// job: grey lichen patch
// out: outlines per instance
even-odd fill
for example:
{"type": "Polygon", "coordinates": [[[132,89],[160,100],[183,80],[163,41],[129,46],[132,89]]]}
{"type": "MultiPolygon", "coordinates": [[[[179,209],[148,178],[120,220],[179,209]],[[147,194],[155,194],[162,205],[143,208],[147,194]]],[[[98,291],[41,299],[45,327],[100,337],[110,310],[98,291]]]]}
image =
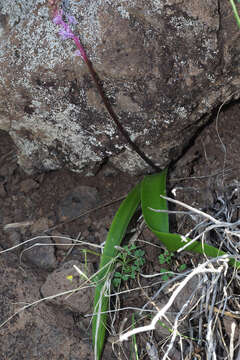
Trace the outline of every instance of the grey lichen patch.
{"type": "Polygon", "coordinates": [[[201,6],[199,6],[199,0],[190,0],[181,2],[182,10],[186,12],[187,14],[193,18],[198,20],[204,24],[211,27],[212,29],[217,30],[219,29],[219,20],[220,20],[218,15],[219,11],[219,6],[218,1],[212,1],[207,0],[201,3],[201,6]]]}
{"type": "Polygon", "coordinates": [[[176,113],[180,119],[185,119],[188,113],[187,109],[186,108],[182,106],[177,106],[179,107],[176,107],[172,110],[176,113]]]}
{"type": "Polygon", "coordinates": [[[189,18],[185,18],[187,17],[183,16],[184,15],[176,16],[175,15],[171,17],[169,22],[176,30],[176,34],[179,36],[183,36],[190,31],[193,31],[195,35],[198,35],[201,31],[201,29],[202,25],[200,28],[201,23],[199,23],[197,24],[193,19],[189,18]]]}
{"type": "Polygon", "coordinates": [[[73,118],[71,118],[70,113],[74,107],[69,105],[66,109],[59,113],[55,113],[55,124],[45,122],[37,115],[23,117],[21,122],[17,121],[13,121],[11,134],[23,158],[32,158],[35,163],[49,170],[60,168],[66,166],[72,169],[80,169],[87,165],[90,159],[93,161],[97,162],[101,161],[101,157],[96,154],[91,148],[91,144],[96,144],[97,140],[93,133],[86,136],[85,130],[81,126],[80,122],[75,122],[73,118]],[[32,129],[26,133],[25,129],[32,129]],[[66,131],[68,135],[66,138],[66,131]]]}
{"type": "MultiPolygon", "coordinates": [[[[33,7],[34,1],[22,0],[1,0],[0,5],[1,13],[9,16],[9,23],[10,27],[14,27],[15,26],[21,21],[25,19],[28,19],[33,7]]],[[[43,0],[39,0],[35,1],[37,4],[43,4],[46,2],[43,0]]]]}
{"type": "MultiPolygon", "coordinates": [[[[76,105],[69,103],[66,98],[58,102],[54,95],[44,89],[39,88],[37,97],[32,100],[27,110],[33,112],[30,114],[23,114],[20,119],[13,119],[11,123],[11,134],[20,152],[19,163],[22,165],[26,163],[25,159],[31,159],[30,163],[35,163],[34,168],[43,168],[50,170],[66,166],[72,169],[80,169],[84,167],[88,164],[89,160],[97,162],[101,161],[101,157],[91,148],[92,144],[98,145],[98,141],[94,133],[87,130],[81,124],[81,118],[85,113],[76,105]]],[[[24,103],[25,99],[15,99],[19,103],[24,103]]],[[[59,88],[59,93],[66,91],[64,88],[59,88]]]]}

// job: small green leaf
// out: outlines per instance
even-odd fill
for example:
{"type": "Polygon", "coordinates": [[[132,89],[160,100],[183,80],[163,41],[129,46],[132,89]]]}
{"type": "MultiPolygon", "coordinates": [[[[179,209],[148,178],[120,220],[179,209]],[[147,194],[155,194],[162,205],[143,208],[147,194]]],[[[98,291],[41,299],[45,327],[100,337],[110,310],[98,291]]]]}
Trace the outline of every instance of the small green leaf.
{"type": "Polygon", "coordinates": [[[116,288],[121,284],[121,279],[117,278],[114,278],[112,281],[113,286],[116,288]]]}
{"type": "Polygon", "coordinates": [[[165,273],[170,271],[164,268],[161,268],[160,271],[160,273],[165,273]]]}
{"type": "Polygon", "coordinates": [[[160,268],[160,273],[161,273],[165,274],[162,276],[162,280],[166,281],[170,278],[169,277],[175,276],[173,275],[175,274],[170,271],[166,269],[162,268],[161,270],[160,268]]]}
{"type": "Polygon", "coordinates": [[[167,281],[169,278],[169,276],[167,275],[163,275],[162,278],[163,281],[167,281]]]}
{"type": "Polygon", "coordinates": [[[118,272],[115,272],[114,275],[114,277],[119,278],[123,275],[122,274],[118,272]]]}
{"type": "Polygon", "coordinates": [[[185,270],[187,267],[187,265],[185,264],[181,264],[178,270],[180,271],[180,272],[185,270]]]}
{"type": "Polygon", "coordinates": [[[143,250],[139,249],[140,250],[136,250],[134,253],[134,256],[137,257],[145,256],[143,255],[145,254],[143,250]]]}
{"type": "Polygon", "coordinates": [[[159,262],[162,266],[162,264],[166,263],[166,259],[162,253],[160,256],[159,254],[158,260],[159,258],[159,262]]]}

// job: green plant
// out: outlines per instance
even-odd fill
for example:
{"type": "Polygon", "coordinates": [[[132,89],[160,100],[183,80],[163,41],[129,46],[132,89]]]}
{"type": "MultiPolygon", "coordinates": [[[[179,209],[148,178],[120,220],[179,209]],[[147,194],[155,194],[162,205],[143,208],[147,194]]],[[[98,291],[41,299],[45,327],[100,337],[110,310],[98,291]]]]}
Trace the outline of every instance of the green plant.
{"type": "MultiPolygon", "coordinates": [[[[174,257],[174,253],[167,250],[165,250],[164,253],[160,254],[158,257],[159,262],[161,265],[166,264],[170,265],[171,262],[173,257],[174,257]]],[[[169,278],[170,277],[174,276],[174,273],[164,268],[161,268],[160,271],[160,273],[163,273],[162,279],[163,281],[167,281],[169,278]]],[[[186,268],[186,264],[181,264],[178,269],[179,272],[184,271],[186,268]]]]}
{"type": "Polygon", "coordinates": [[[162,266],[162,264],[170,264],[173,256],[174,256],[174,253],[172,252],[167,251],[169,250],[165,250],[164,253],[159,255],[158,260],[159,258],[159,262],[162,266]]]}
{"type": "Polygon", "coordinates": [[[97,360],[100,359],[104,343],[106,328],[107,312],[109,301],[109,297],[106,296],[104,291],[106,282],[109,274],[113,271],[114,266],[114,262],[117,257],[118,253],[116,246],[120,246],[123,239],[129,223],[137,208],[140,200],[139,196],[140,188],[140,184],[137,184],[122,203],[119,208],[114,218],[108,233],[103,252],[100,262],[98,275],[92,280],[96,282],[94,301],[94,311],[95,315],[93,316],[92,327],[93,339],[95,356],[97,360]]]}
{"type": "MultiPolygon", "coordinates": [[[[168,212],[156,212],[151,209],[167,210],[167,202],[164,196],[166,196],[166,181],[167,169],[160,173],[147,176],[138,184],[133,189],[122,203],[115,216],[109,231],[100,263],[99,271],[94,280],[96,284],[94,302],[94,314],[92,324],[93,339],[95,350],[95,357],[97,360],[101,359],[101,355],[104,343],[106,330],[107,312],[109,304],[109,297],[105,295],[106,284],[112,271],[114,270],[114,260],[118,258],[119,252],[115,245],[120,246],[129,223],[137,208],[141,204],[142,211],[144,219],[148,227],[165,246],[170,253],[176,251],[182,247],[184,240],[184,245],[187,245],[187,250],[196,253],[204,254],[211,257],[216,257],[227,254],[221,250],[203,242],[189,242],[192,240],[181,236],[181,235],[169,233],[168,212]]],[[[229,264],[239,269],[240,263],[233,258],[229,258],[229,264]]]]}
{"type": "MultiPolygon", "coordinates": [[[[166,264],[170,264],[174,255],[174,253],[167,250],[165,250],[164,253],[160,254],[158,257],[159,262],[161,265],[166,264]]],[[[175,274],[172,272],[164,268],[161,268],[160,271],[160,273],[163,273],[163,275],[161,279],[164,281],[166,281],[175,274]]]]}
{"type": "Polygon", "coordinates": [[[161,273],[163,274],[161,278],[162,281],[167,281],[169,278],[174,276],[174,273],[164,268],[161,268],[160,270],[160,274],[161,273]]]}
{"type": "Polygon", "coordinates": [[[186,270],[187,266],[186,264],[181,264],[179,268],[178,269],[179,272],[183,272],[182,271],[186,270]]]}
{"type": "Polygon", "coordinates": [[[145,258],[143,257],[146,253],[142,250],[137,248],[138,247],[134,244],[133,244],[129,246],[127,245],[122,248],[120,253],[118,257],[119,266],[121,271],[115,271],[112,282],[113,287],[118,287],[121,283],[123,281],[127,281],[130,279],[135,279],[138,272],[139,273],[140,272],[145,262],[145,258]]]}

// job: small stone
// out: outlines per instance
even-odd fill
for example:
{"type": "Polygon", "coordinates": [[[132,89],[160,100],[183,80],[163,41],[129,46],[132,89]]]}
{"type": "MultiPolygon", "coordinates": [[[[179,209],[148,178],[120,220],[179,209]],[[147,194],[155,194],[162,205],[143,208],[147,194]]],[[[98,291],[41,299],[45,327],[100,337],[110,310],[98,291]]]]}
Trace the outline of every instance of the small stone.
{"type": "Polygon", "coordinates": [[[25,246],[25,249],[22,256],[23,260],[28,261],[32,264],[42,269],[46,270],[50,270],[55,268],[57,264],[53,243],[50,238],[40,238],[39,236],[39,238],[29,243],[25,246]]]}
{"type": "MultiPolygon", "coordinates": [[[[6,236],[1,236],[1,245],[3,249],[7,249],[13,247],[13,246],[21,244],[21,236],[19,232],[13,230],[10,232],[8,232],[4,235],[6,236]]],[[[18,250],[19,250],[19,247],[15,249],[18,250]]]]}
{"type": "Polygon", "coordinates": [[[55,243],[57,248],[60,250],[66,250],[66,251],[70,249],[72,245],[73,244],[71,239],[65,238],[64,235],[63,235],[57,231],[53,231],[52,234],[52,238],[55,243]]]}
{"type": "Polygon", "coordinates": [[[39,188],[39,184],[37,182],[32,179],[25,179],[27,180],[23,180],[20,184],[20,188],[22,192],[27,193],[28,193],[33,190],[39,188]]]}

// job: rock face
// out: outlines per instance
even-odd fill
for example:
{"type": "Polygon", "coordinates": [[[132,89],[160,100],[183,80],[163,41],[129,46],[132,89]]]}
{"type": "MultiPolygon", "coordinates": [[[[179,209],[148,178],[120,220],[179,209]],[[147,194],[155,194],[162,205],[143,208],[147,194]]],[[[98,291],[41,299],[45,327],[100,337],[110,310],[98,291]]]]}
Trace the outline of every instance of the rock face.
{"type": "MultiPolygon", "coordinates": [[[[118,0],[88,0],[76,1],[70,0],[71,13],[77,18],[76,33],[80,34],[81,40],[101,79],[106,93],[111,101],[123,125],[142,150],[158,164],[164,166],[179,156],[189,140],[208,119],[212,111],[224,101],[239,98],[239,32],[229,3],[216,0],[118,0]]],[[[120,169],[136,173],[147,170],[147,166],[128,146],[106,112],[85,65],[79,57],[74,56],[74,43],[70,40],[62,41],[57,34],[58,30],[51,22],[45,0],[0,0],[0,128],[9,132],[18,149],[19,164],[29,173],[65,167],[75,171],[91,174],[107,159],[120,169]]]]}

